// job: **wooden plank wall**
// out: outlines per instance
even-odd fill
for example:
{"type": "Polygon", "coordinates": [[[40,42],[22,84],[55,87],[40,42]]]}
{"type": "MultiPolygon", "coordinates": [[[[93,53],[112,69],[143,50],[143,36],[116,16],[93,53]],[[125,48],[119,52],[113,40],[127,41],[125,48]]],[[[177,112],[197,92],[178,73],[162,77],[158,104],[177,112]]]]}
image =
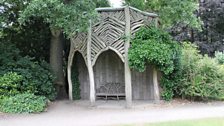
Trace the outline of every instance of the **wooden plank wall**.
{"type": "Polygon", "coordinates": [[[86,100],[89,99],[90,93],[90,88],[89,79],[88,70],[84,60],[81,54],[82,53],[76,52],[74,58],[74,60],[77,60],[74,62],[77,62],[77,66],[79,74],[80,90],[80,95],[82,100],[86,100]]]}
{"type": "MultiPolygon", "coordinates": [[[[109,50],[104,52],[98,57],[98,59],[94,67],[94,76],[96,87],[97,88],[98,88],[103,84],[109,82],[116,82],[120,83],[124,85],[124,64],[115,52],[109,50]]],[[[152,69],[152,68],[149,64],[145,72],[138,72],[134,70],[132,70],[132,96],[133,100],[152,100],[154,99],[153,90],[152,69]]],[[[89,99],[90,92],[88,71],[86,65],[82,56],[80,53],[76,52],[75,57],[74,55],[74,60],[76,60],[78,67],[79,75],[80,87],[81,93],[80,91],[81,99],[85,100],[89,99]]]]}
{"type": "Polygon", "coordinates": [[[139,72],[135,70],[132,70],[132,96],[134,100],[153,100],[154,98],[153,90],[154,92],[153,85],[152,68],[149,64],[146,69],[147,70],[143,72],[139,72]]]}
{"type": "Polygon", "coordinates": [[[95,65],[94,66],[94,77],[96,88],[97,89],[102,85],[106,83],[112,82],[121,83],[123,86],[124,84],[124,65],[123,63],[116,53],[110,50],[103,52],[98,58],[95,65]]]}
{"type": "MultiPolygon", "coordinates": [[[[116,82],[120,83],[124,85],[124,64],[121,60],[117,55],[116,53],[110,50],[103,52],[98,58],[94,67],[94,76],[96,87],[96,89],[100,87],[101,85],[106,83],[109,82],[116,82]]],[[[152,66],[148,66],[145,72],[142,73],[132,70],[132,98],[135,100],[152,100],[154,99],[153,90],[152,69],[152,66]]]]}

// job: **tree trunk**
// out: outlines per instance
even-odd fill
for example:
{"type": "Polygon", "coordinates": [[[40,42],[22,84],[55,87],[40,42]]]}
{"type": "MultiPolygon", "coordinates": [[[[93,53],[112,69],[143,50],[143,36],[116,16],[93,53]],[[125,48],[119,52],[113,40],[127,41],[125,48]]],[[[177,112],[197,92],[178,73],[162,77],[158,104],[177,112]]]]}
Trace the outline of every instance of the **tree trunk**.
{"type": "Polygon", "coordinates": [[[58,92],[57,98],[64,98],[66,97],[65,86],[65,79],[63,69],[63,47],[62,38],[62,34],[60,30],[51,30],[51,37],[50,54],[50,63],[51,69],[56,78],[54,81],[54,83],[56,88],[57,94],[58,92]]]}

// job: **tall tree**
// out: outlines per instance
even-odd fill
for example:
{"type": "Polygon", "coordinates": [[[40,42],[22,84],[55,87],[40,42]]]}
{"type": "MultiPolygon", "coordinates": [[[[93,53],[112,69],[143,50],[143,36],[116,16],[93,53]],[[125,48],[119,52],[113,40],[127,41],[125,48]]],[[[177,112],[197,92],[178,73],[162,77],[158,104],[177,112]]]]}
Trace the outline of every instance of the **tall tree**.
{"type": "Polygon", "coordinates": [[[170,28],[176,25],[181,24],[187,25],[195,28],[200,29],[201,22],[199,18],[196,17],[195,12],[199,9],[199,5],[198,0],[137,0],[139,1],[133,0],[125,0],[125,4],[127,4],[142,10],[150,12],[154,12],[158,13],[160,17],[161,25],[166,28],[170,28]]]}
{"type": "Polygon", "coordinates": [[[24,23],[32,21],[32,17],[39,17],[43,18],[43,21],[49,24],[51,32],[50,56],[50,64],[52,68],[52,72],[56,75],[56,79],[55,82],[54,82],[59,93],[61,96],[60,92],[66,89],[64,89],[65,81],[63,69],[63,44],[61,39],[62,33],[62,32],[69,38],[78,32],[80,32],[85,31],[88,26],[89,19],[93,19],[93,18],[96,14],[94,10],[95,8],[95,4],[90,0],[72,0],[68,1],[56,0],[32,0],[20,15],[20,22],[24,24],[24,23]]]}
{"type": "Polygon", "coordinates": [[[214,55],[216,50],[223,51],[224,49],[224,21],[223,23],[224,17],[224,5],[223,0],[200,0],[200,5],[199,16],[200,16],[204,24],[202,28],[204,30],[201,32],[194,31],[194,40],[199,46],[202,53],[206,53],[210,55],[214,55]]]}
{"type": "Polygon", "coordinates": [[[49,52],[50,32],[48,24],[44,23],[41,18],[32,18],[32,22],[31,20],[30,23],[27,23],[26,26],[21,26],[18,21],[19,15],[20,12],[24,10],[27,5],[29,4],[30,0],[2,0],[0,3],[0,41],[4,42],[8,42],[12,43],[16,45],[16,47],[20,49],[20,55],[25,56],[29,55],[30,56],[36,59],[33,60],[39,60],[37,61],[44,60],[49,61],[49,52]]]}
{"type": "Polygon", "coordinates": [[[85,31],[89,24],[88,23],[89,19],[94,19],[95,15],[96,17],[95,7],[105,7],[109,6],[109,2],[106,0],[31,0],[26,8],[22,12],[20,15],[20,21],[22,24],[26,24],[33,21],[31,20],[34,18],[42,18],[45,23],[49,24],[50,29],[51,33],[50,56],[50,64],[52,68],[53,73],[55,73],[57,79],[55,81],[56,86],[59,92],[63,91],[57,96],[63,95],[62,94],[65,89],[64,90],[65,84],[65,79],[63,69],[63,49],[64,41],[62,40],[64,36],[68,36],[66,37],[69,38],[75,34],[79,32],[81,32],[85,31]]]}

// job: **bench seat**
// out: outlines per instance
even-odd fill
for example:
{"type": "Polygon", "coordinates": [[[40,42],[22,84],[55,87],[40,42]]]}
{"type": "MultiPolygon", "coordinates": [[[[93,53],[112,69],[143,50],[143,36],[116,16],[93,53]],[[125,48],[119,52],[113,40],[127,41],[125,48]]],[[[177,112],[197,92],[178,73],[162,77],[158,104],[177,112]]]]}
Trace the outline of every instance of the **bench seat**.
{"type": "Polygon", "coordinates": [[[122,92],[126,92],[124,90],[124,86],[119,83],[107,83],[105,84],[100,86],[100,88],[98,88],[96,93],[96,97],[105,97],[106,100],[108,100],[108,97],[116,97],[118,101],[119,99],[119,97],[125,97],[125,93],[122,92]]]}

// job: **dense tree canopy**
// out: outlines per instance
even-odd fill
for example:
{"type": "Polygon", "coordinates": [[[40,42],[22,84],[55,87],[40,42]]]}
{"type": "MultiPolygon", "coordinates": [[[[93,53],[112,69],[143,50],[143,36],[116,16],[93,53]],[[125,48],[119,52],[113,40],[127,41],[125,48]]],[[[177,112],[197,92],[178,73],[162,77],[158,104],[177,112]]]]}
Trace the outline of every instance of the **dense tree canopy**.
{"type": "MultiPolygon", "coordinates": [[[[106,1],[99,0],[95,1],[89,0],[32,0],[25,9],[21,12],[19,21],[23,24],[32,21],[32,17],[38,18],[42,18],[45,23],[49,24],[51,31],[50,57],[50,65],[53,73],[56,75],[56,79],[54,83],[56,84],[58,92],[59,91],[65,91],[65,80],[63,66],[63,58],[64,56],[68,57],[63,52],[63,45],[62,32],[69,38],[76,34],[76,33],[86,31],[89,25],[89,19],[93,20],[97,17],[96,14],[96,10],[95,12],[96,5],[99,6],[107,6],[108,2],[106,1]]],[[[64,92],[61,93],[65,94],[64,92]]]]}
{"type": "Polygon", "coordinates": [[[16,45],[16,47],[20,49],[20,53],[23,57],[24,56],[28,55],[32,57],[35,57],[35,60],[44,60],[48,61],[49,59],[49,52],[50,34],[49,25],[45,23],[42,22],[44,21],[40,18],[32,18],[32,21],[31,21],[24,26],[21,26],[18,21],[19,15],[20,12],[23,11],[30,1],[30,0],[24,1],[26,0],[2,0],[0,4],[1,12],[0,10],[1,15],[1,19],[0,32],[0,41],[3,42],[7,43],[12,43],[16,45]],[[44,53],[41,52],[46,52],[44,53]]]}
{"type": "Polygon", "coordinates": [[[30,17],[41,17],[45,20],[44,21],[50,24],[51,29],[57,30],[61,30],[68,35],[71,35],[84,30],[87,28],[89,19],[93,18],[95,14],[95,5],[92,1],[88,0],[81,0],[71,1],[67,4],[60,0],[33,0],[26,8],[21,14],[20,20],[23,24],[26,21],[30,21],[30,17]]]}
{"type": "Polygon", "coordinates": [[[161,21],[162,26],[168,28],[166,27],[171,27],[182,23],[191,27],[197,28],[200,29],[200,23],[201,25],[200,19],[195,16],[195,13],[198,8],[199,10],[199,5],[198,0],[137,0],[139,1],[133,0],[125,0],[126,4],[139,8],[139,9],[151,12],[155,12],[159,14],[161,21]]]}
{"type": "MultiPolygon", "coordinates": [[[[35,58],[35,60],[43,60],[50,61],[52,70],[56,73],[61,73],[55,76],[62,78],[59,80],[64,80],[63,67],[63,60],[63,56],[66,60],[67,57],[66,52],[69,50],[66,50],[68,44],[65,42],[61,33],[63,32],[69,38],[78,32],[81,32],[86,30],[89,24],[89,19],[94,19],[96,16],[95,7],[104,7],[109,6],[109,2],[106,0],[56,0],[4,0],[0,2],[1,9],[1,16],[0,20],[1,24],[0,31],[1,41],[13,43],[21,50],[20,54],[24,56],[28,55],[35,58]]],[[[64,81],[61,82],[65,83],[64,81]]]]}
{"type": "Polygon", "coordinates": [[[203,31],[200,33],[199,33],[195,31],[194,40],[195,41],[196,41],[199,46],[201,51],[210,55],[214,55],[215,51],[220,50],[218,51],[223,51],[224,49],[224,21],[223,23],[224,17],[224,2],[223,4],[222,0],[205,0],[200,3],[199,17],[200,16],[204,24],[203,27],[203,31]]]}

